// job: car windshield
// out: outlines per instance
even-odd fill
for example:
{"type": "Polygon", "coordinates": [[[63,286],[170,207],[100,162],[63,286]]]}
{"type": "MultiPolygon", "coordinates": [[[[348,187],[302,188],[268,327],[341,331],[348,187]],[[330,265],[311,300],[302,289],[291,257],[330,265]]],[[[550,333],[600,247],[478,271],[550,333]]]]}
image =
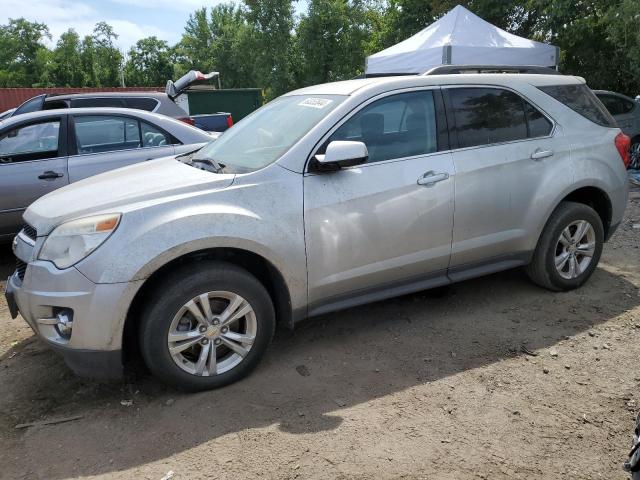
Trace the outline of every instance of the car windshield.
{"type": "Polygon", "coordinates": [[[336,95],[296,95],[281,97],[269,103],[241,121],[215,141],[207,145],[194,155],[194,159],[208,159],[224,166],[226,171],[238,173],[246,173],[260,169],[274,162],[285,153],[314,126],[340,104],[347,97],[336,95]]]}

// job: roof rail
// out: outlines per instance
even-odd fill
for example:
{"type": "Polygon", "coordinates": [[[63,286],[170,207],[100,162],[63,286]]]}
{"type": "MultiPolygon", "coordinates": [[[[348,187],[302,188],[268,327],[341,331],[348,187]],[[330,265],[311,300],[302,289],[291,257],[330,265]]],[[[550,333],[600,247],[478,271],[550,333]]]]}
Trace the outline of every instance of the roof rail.
{"type": "Polygon", "coordinates": [[[402,73],[376,73],[368,74],[364,73],[354,77],[354,79],[377,78],[385,77],[404,76],[417,76],[421,74],[417,73],[410,73],[404,72],[402,73]]]}
{"type": "Polygon", "coordinates": [[[553,68],[549,67],[525,65],[521,66],[501,65],[443,65],[432,68],[422,75],[467,74],[472,73],[501,73],[524,74],[534,74],[561,75],[561,73],[553,68]]]}

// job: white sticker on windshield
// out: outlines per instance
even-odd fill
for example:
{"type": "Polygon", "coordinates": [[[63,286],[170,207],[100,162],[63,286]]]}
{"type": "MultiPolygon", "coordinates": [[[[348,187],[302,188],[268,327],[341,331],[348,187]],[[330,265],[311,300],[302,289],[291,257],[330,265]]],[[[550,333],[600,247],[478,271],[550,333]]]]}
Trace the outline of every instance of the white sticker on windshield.
{"type": "Polygon", "coordinates": [[[304,106],[318,109],[322,109],[334,101],[333,100],[321,98],[308,98],[298,104],[300,106],[304,106]]]}

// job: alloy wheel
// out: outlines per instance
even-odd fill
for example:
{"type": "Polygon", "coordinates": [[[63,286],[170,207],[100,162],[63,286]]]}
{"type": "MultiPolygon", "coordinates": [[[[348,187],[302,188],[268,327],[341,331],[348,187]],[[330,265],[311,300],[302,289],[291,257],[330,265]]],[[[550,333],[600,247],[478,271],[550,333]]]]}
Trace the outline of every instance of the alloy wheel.
{"type": "Polygon", "coordinates": [[[592,225],[588,222],[584,220],[579,220],[571,223],[562,231],[556,245],[555,260],[555,266],[557,271],[561,277],[568,280],[575,279],[587,270],[593,258],[596,248],[596,240],[595,231],[592,225]]]}
{"type": "Polygon", "coordinates": [[[242,362],[251,349],[256,337],[257,329],[256,315],[251,305],[241,296],[229,291],[211,291],[197,296],[188,301],[178,310],[171,323],[167,337],[167,346],[172,359],[182,370],[197,376],[212,376],[224,373],[234,368],[242,362]]]}

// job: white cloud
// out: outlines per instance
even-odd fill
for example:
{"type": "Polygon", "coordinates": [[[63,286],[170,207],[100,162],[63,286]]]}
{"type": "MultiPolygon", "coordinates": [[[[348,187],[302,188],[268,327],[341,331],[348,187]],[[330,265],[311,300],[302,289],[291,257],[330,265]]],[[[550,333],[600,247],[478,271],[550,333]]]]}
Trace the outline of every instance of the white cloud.
{"type": "Polygon", "coordinates": [[[146,0],[111,0],[112,2],[135,7],[142,8],[170,10],[176,10],[190,12],[207,5],[211,3],[215,4],[223,2],[220,0],[213,2],[208,2],[201,0],[152,0],[154,1],[146,0]]]}
{"type": "Polygon", "coordinates": [[[107,19],[106,22],[113,27],[115,32],[119,35],[118,43],[122,48],[126,50],[138,40],[145,37],[154,36],[166,41],[171,45],[176,43],[181,39],[182,28],[167,32],[162,29],[152,25],[142,24],[138,24],[125,20],[111,20],[107,19]]]}
{"type": "MultiPolygon", "coordinates": [[[[239,2],[239,0],[0,0],[2,7],[0,11],[0,24],[6,24],[9,19],[23,17],[30,21],[38,21],[47,25],[52,36],[51,47],[55,44],[61,34],[72,27],[81,37],[91,33],[96,23],[105,21],[112,26],[119,37],[117,41],[118,46],[125,52],[139,39],[149,36],[156,36],[172,45],[180,39],[189,14],[203,6],[213,6],[226,1],[239,2]]],[[[299,0],[295,5],[300,14],[307,6],[307,0],[299,0]]]]}
{"type": "MultiPolygon", "coordinates": [[[[117,44],[124,52],[138,40],[148,36],[156,36],[173,44],[179,40],[183,26],[179,25],[174,29],[167,31],[154,25],[135,22],[120,18],[115,18],[107,12],[100,12],[86,1],[72,0],[3,0],[3,7],[0,13],[0,23],[4,24],[11,18],[18,18],[23,17],[30,21],[36,21],[47,24],[53,39],[51,43],[53,46],[61,34],[72,27],[81,37],[91,33],[96,23],[104,21],[111,25],[118,36],[117,44]]],[[[117,0],[122,2],[143,4],[142,0],[117,0]]],[[[180,0],[185,3],[196,3],[196,0],[180,0]]],[[[162,1],[160,3],[170,3],[162,1]]]]}

